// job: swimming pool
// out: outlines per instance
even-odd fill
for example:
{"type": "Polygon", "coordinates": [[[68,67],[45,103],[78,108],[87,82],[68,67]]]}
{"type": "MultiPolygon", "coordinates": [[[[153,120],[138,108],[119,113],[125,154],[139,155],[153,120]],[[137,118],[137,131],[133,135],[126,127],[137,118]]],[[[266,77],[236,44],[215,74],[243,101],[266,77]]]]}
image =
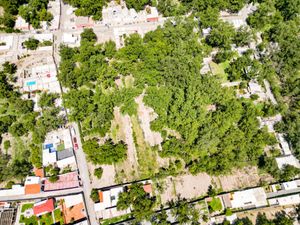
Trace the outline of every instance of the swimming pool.
{"type": "Polygon", "coordinates": [[[32,86],[36,84],[36,81],[30,81],[25,84],[28,86],[32,86]]]}

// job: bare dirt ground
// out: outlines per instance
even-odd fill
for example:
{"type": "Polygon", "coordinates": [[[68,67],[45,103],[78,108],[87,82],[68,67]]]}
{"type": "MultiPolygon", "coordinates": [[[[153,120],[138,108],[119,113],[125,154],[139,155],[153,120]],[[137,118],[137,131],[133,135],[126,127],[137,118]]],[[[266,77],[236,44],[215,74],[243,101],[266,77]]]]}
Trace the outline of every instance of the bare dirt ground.
{"type": "Polygon", "coordinates": [[[99,179],[93,175],[93,173],[94,169],[99,167],[91,164],[87,165],[89,166],[90,175],[92,179],[92,187],[95,188],[99,188],[114,185],[115,183],[115,170],[114,166],[110,165],[101,165],[103,172],[101,179],[99,179]]]}
{"type": "Polygon", "coordinates": [[[176,177],[168,177],[166,180],[164,193],[161,195],[161,199],[162,203],[165,203],[170,200],[176,198],[176,196],[180,196],[180,197],[189,199],[194,198],[196,198],[206,194],[208,190],[208,188],[211,184],[211,177],[204,173],[202,173],[195,176],[189,174],[176,177]]]}
{"type": "Polygon", "coordinates": [[[218,188],[222,189],[223,191],[227,191],[239,189],[247,187],[253,187],[259,185],[261,182],[261,180],[270,181],[268,182],[272,181],[270,176],[263,177],[258,174],[258,171],[256,167],[248,167],[241,170],[234,170],[232,174],[224,176],[215,177],[214,179],[216,183],[218,188]]]}
{"type": "Polygon", "coordinates": [[[289,206],[283,207],[285,206],[273,206],[269,208],[257,209],[245,212],[237,213],[237,217],[240,218],[248,217],[253,223],[254,224],[255,224],[257,216],[260,213],[264,213],[268,219],[274,219],[276,214],[280,212],[285,211],[287,214],[292,215],[295,213],[295,209],[293,207],[289,206]]]}
{"type": "Polygon", "coordinates": [[[151,121],[152,121],[156,119],[158,115],[156,114],[152,108],[145,106],[145,104],[143,102],[144,92],[142,95],[138,96],[135,100],[135,101],[138,105],[137,111],[138,113],[138,117],[141,128],[142,128],[145,140],[150,146],[160,145],[163,140],[160,133],[159,132],[155,132],[151,130],[150,125],[151,121]]]}
{"type": "Polygon", "coordinates": [[[0,16],[2,17],[4,15],[4,11],[3,7],[0,7],[0,16]]]}

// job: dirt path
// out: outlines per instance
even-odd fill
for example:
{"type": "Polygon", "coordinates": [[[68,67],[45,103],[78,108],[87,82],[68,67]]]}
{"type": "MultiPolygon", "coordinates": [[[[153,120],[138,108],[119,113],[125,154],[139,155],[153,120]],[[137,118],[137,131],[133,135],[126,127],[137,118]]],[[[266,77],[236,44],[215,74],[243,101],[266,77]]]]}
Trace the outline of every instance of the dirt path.
{"type": "Polygon", "coordinates": [[[115,132],[116,139],[124,141],[127,145],[128,149],[127,154],[127,160],[123,162],[116,165],[115,168],[116,168],[117,182],[125,182],[129,180],[133,180],[137,175],[138,171],[138,163],[136,149],[133,136],[132,124],[129,115],[122,115],[119,108],[117,106],[114,110],[114,120],[112,126],[118,127],[118,128],[115,132]]]}
{"type": "Polygon", "coordinates": [[[139,122],[141,127],[142,128],[145,140],[150,146],[160,145],[163,140],[160,133],[159,132],[155,132],[151,130],[150,125],[151,121],[155,120],[156,119],[158,115],[156,114],[152,108],[145,106],[145,104],[143,102],[144,92],[142,95],[138,96],[135,100],[135,101],[138,105],[137,111],[138,115],[139,122]]]}

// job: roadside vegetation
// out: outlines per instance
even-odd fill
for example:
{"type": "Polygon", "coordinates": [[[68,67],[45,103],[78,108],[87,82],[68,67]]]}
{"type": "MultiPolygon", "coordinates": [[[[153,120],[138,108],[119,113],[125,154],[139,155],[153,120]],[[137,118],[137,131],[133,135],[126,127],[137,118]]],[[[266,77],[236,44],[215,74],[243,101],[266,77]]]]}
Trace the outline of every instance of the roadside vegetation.
{"type": "Polygon", "coordinates": [[[4,8],[4,13],[2,17],[0,17],[0,23],[1,27],[0,29],[6,32],[14,32],[15,21],[18,14],[27,22],[35,28],[40,28],[41,21],[45,21],[49,23],[53,19],[53,15],[47,11],[47,6],[50,0],[0,0],[0,6],[4,8]]]}
{"type": "Polygon", "coordinates": [[[14,76],[17,69],[15,64],[5,63],[3,69],[0,73],[0,132],[1,135],[8,133],[12,136],[13,141],[6,140],[3,145],[5,151],[1,151],[0,164],[0,182],[7,181],[11,179],[16,179],[21,180],[28,175],[33,167],[33,165],[38,168],[42,167],[41,154],[41,146],[47,133],[54,129],[56,129],[63,124],[64,120],[59,114],[60,109],[55,107],[54,102],[58,95],[42,93],[41,96],[42,100],[40,104],[43,114],[33,111],[34,104],[33,101],[23,99],[20,92],[15,88],[14,83],[15,79],[14,76]]]}

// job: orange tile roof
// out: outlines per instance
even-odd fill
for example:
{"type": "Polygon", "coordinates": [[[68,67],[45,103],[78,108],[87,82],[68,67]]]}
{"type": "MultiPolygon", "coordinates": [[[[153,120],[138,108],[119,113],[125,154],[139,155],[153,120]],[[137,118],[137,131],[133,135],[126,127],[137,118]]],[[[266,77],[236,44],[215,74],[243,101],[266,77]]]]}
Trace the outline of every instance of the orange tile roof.
{"type": "Polygon", "coordinates": [[[34,171],[35,176],[37,176],[41,178],[45,177],[44,176],[44,172],[42,168],[38,169],[39,168],[35,168],[34,171]]]}
{"type": "Polygon", "coordinates": [[[83,202],[66,209],[65,205],[63,205],[63,212],[64,216],[65,224],[68,224],[74,221],[80,220],[86,217],[85,210],[84,211],[84,206],[83,202]]]}
{"type": "Polygon", "coordinates": [[[41,185],[39,184],[27,184],[29,185],[25,185],[25,194],[36,194],[41,192],[41,185]]]}
{"type": "Polygon", "coordinates": [[[103,202],[103,192],[101,191],[98,192],[99,197],[99,201],[102,202],[103,202]]]}
{"type": "Polygon", "coordinates": [[[151,195],[152,191],[152,185],[150,184],[145,184],[143,187],[143,188],[146,193],[150,193],[151,195]]]}

